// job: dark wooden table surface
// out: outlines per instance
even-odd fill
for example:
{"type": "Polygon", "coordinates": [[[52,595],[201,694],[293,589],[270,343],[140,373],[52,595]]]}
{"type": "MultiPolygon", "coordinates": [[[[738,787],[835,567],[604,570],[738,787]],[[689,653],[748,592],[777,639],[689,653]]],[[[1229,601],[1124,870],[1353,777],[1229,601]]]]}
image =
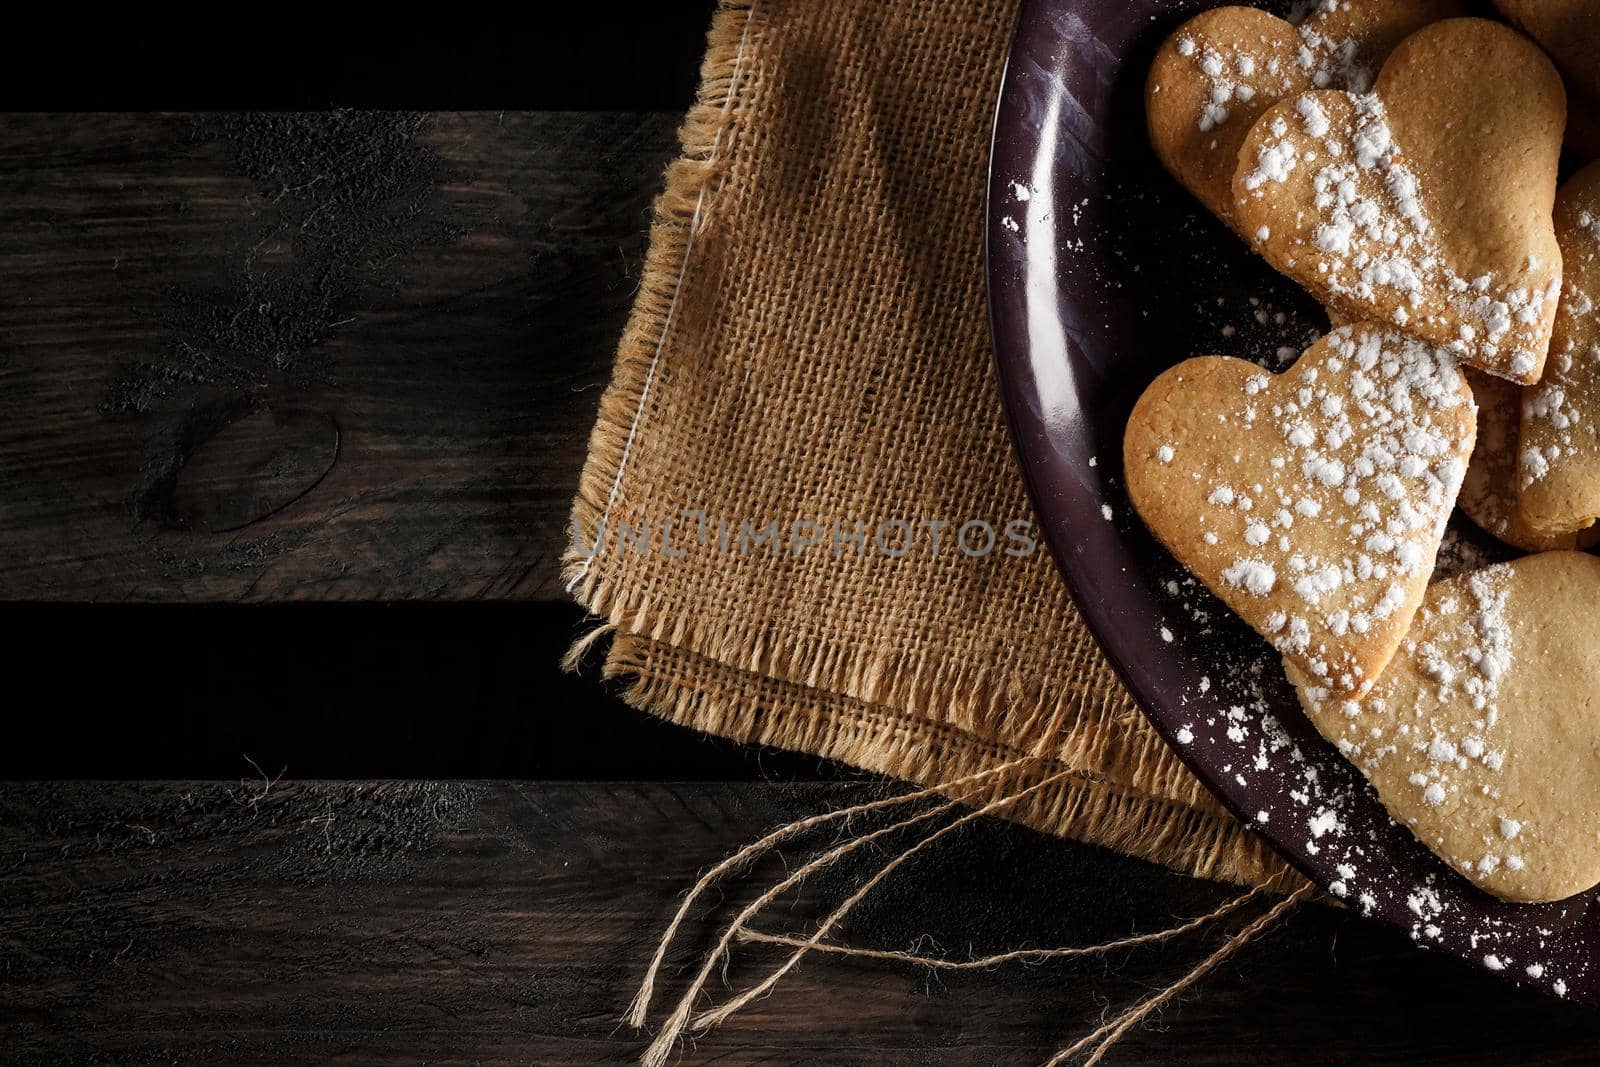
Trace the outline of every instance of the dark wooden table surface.
{"type": "MultiPolygon", "coordinates": [[[[638,27],[629,48],[672,62],[601,111],[572,111],[571,87],[546,72],[524,110],[281,113],[53,113],[0,116],[0,584],[11,696],[0,784],[0,1060],[9,1063],[630,1063],[645,1043],[618,1022],[661,927],[696,872],[774,825],[895,788],[818,761],[697,738],[630,711],[593,680],[560,675],[554,661],[585,624],[555,580],[563,525],[599,393],[637,280],[648,210],[693,76],[695,34],[638,27]]],[[[1308,906],[1120,1046],[1112,1063],[1590,1063],[1600,1054],[1600,1015],[1506,988],[1344,912],[1308,906]]],[[[1173,980],[1207,943],[1201,938],[1089,960],[942,977],[902,965],[830,959],[805,963],[769,998],[686,1052],[684,1063],[1033,1064],[1095,1025],[1104,1013],[1173,980]]],[[[909,864],[849,921],[849,940],[892,950],[932,944],[956,953],[1103,940],[1211,909],[1229,890],[989,821],[909,864]]],[[[860,877],[870,854],[815,882],[774,920],[795,927],[860,877]]],[[[698,922],[670,960],[668,994],[710,935],[698,922]]],[[[709,899],[700,919],[725,919],[751,889],[742,881],[709,899]]],[[[773,956],[745,948],[730,980],[773,956]]]]}

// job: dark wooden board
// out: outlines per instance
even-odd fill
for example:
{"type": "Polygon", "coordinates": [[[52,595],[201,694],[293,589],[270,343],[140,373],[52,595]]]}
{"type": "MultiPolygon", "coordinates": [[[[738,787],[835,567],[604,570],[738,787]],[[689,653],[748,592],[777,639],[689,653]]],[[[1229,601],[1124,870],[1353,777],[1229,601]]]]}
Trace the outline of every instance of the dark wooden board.
{"type": "MultiPolygon", "coordinates": [[[[0,1035],[7,1063],[451,1063],[578,1065],[633,1062],[643,1042],[617,1022],[677,896],[706,864],[779,822],[883,793],[879,785],[544,785],[501,783],[273,784],[241,783],[7,785],[0,789],[0,1035]]],[[[1309,905],[1118,1050],[1111,1063],[1590,1063],[1600,1038],[1600,1015],[1506,988],[1343,911],[1309,905]]],[[[906,966],[833,960],[805,962],[773,994],[690,1051],[681,1062],[934,1065],[1036,1063],[1115,1007],[1174,978],[1208,943],[1197,939],[1097,960],[940,977],[906,966]]],[[[907,865],[851,920],[850,939],[900,949],[924,935],[951,952],[1106,939],[1208,910],[1231,891],[997,822],[981,823],[907,865]]],[[[796,929],[870,869],[853,864],[767,919],[768,927],[796,929]]],[[[678,969],[708,937],[698,924],[672,958],[665,989],[681,990],[678,969]]],[[[704,916],[726,919],[750,889],[739,882],[711,898],[704,916]]],[[[742,986],[772,955],[746,947],[729,977],[742,986]]],[[[785,869],[771,862],[754,870],[766,880],[785,869]]]]}
{"type": "Polygon", "coordinates": [[[123,114],[0,115],[0,122],[0,431],[0,598],[131,601],[554,598],[562,533],[592,418],[637,278],[651,199],[675,147],[675,113],[324,113],[211,116],[123,114]]]}
{"type": "MultiPolygon", "coordinates": [[[[13,693],[49,692],[47,713],[12,714],[4,774],[251,775],[242,783],[0,783],[0,1063],[633,1063],[644,1041],[616,1023],[678,894],[704,866],[773,825],[891,788],[881,784],[773,784],[762,777],[849,774],[816,761],[708,741],[628,710],[553,664],[584,623],[559,603],[556,555],[596,403],[636,283],[648,214],[698,56],[704,11],[685,9],[695,31],[540,36],[546,51],[571,52],[569,65],[600,73],[620,105],[661,111],[203,117],[149,114],[0,115],[0,599],[164,601],[121,608],[7,605],[13,693]],[[737,784],[278,783],[265,792],[243,756],[274,774],[757,779],[737,784]],[[636,57],[678,56],[672,98],[631,101],[636,57]],[[545,600],[538,605],[228,607],[234,601],[545,600]]],[[[1308,908],[1127,1042],[1112,1063],[1592,1063],[1600,1026],[1594,1015],[1506,989],[1343,912],[1308,908]]],[[[1121,1005],[1180,974],[1202,939],[1075,964],[938,978],[913,968],[815,961],[682,1062],[941,1065],[1037,1062],[1121,1005]]],[[[1107,939],[1212,908],[1229,891],[996,822],[960,834],[885,885],[848,931],[853,940],[893,949],[927,935],[956,953],[1107,939]]],[[[171,106],[198,83],[249,98],[263,91],[258,69],[299,66],[300,89],[275,103],[495,101],[594,106],[560,63],[525,74],[508,60],[528,49],[515,34],[492,50],[430,34],[422,98],[403,90],[406,55],[363,35],[322,45],[322,62],[280,63],[278,42],[191,56],[61,35],[74,61],[112,73],[96,106],[171,106]]],[[[35,103],[91,84],[51,57],[10,66],[6,88],[35,103]]],[[[798,927],[867,869],[854,866],[817,884],[772,923],[798,927]]],[[[749,886],[730,886],[704,914],[725,919],[749,886]]],[[[746,950],[732,978],[773,957],[746,950]]]]}

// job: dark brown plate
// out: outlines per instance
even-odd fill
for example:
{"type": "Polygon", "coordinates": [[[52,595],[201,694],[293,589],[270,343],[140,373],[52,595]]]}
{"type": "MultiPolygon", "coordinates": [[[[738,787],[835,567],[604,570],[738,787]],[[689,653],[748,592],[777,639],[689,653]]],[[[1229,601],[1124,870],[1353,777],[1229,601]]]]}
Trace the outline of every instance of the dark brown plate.
{"type": "MultiPolygon", "coordinates": [[[[996,117],[987,210],[990,312],[1001,390],[1039,522],[1084,618],[1149,719],[1213,793],[1308,876],[1358,909],[1408,930],[1418,942],[1567,999],[1600,1005],[1600,892],[1549,905],[1504,904],[1477,890],[1390,819],[1364,780],[1305,722],[1273,652],[1205,591],[1146,533],[1123,491],[1120,466],[1122,428],[1138,394],[1162,369],[1194,354],[1222,353],[1257,359],[1276,371],[1326,329],[1326,320],[1303,292],[1255,258],[1159,167],[1145,139],[1142,94],[1145,71],[1160,40],[1207,3],[1190,0],[1024,0],[996,117]]],[[[1462,528],[1447,556],[1481,559],[1498,551],[1462,528]]]]}

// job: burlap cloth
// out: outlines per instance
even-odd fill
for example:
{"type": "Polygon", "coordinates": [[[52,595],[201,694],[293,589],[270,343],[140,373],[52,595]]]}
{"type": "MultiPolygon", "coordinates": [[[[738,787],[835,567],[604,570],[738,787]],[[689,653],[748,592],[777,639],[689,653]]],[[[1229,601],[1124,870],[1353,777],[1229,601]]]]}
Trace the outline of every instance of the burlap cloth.
{"type": "Polygon", "coordinates": [[[656,207],[644,277],[589,446],[565,568],[572,593],[615,631],[603,668],[636,707],[703,732],[804,751],[930,786],[1033,752],[1051,757],[1029,772],[1035,781],[1067,768],[1072,776],[1007,813],[1032,826],[1217,879],[1264,886],[1292,876],[1261,840],[1230,817],[1147,726],[1079,618],[1047,552],[967,554],[951,548],[959,524],[980,519],[998,529],[1030,513],[993,379],[984,292],[982,226],[989,132],[1016,4],[992,0],[725,0],[712,25],[699,93],[656,207]],[[895,520],[912,523],[921,547],[894,559],[872,544],[877,525],[895,520]],[[777,521],[782,544],[739,552],[738,525],[777,521]],[[868,529],[866,551],[831,544],[833,525],[868,529]],[[794,552],[794,523],[816,522],[823,544],[794,552]],[[926,523],[952,522],[937,556],[926,523]],[[640,530],[658,539],[641,551],[640,530]]]}

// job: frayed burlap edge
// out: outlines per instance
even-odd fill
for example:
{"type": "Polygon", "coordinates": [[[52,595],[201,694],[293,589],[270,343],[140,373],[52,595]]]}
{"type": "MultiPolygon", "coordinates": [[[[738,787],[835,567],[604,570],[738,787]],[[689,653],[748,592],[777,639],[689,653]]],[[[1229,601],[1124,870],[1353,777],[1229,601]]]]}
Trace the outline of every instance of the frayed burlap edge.
{"type": "Polygon", "coordinates": [[[723,0],[710,28],[697,96],[678,132],[682,154],[666,168],[663,192],[656,198],[640,286],[620,341],[611,380],[601,399],[571,517],[572,537],[562,559],[566,589],[593,612],[621,625],[623,614],[642,622],[643,605],[625,608],[613,585],[594,565],[596,559],[576,546],[597,544],[597,534],[621,487],[632,448],[649,404],[651,387],[675,317],[680,286],[697,230],[702,226],[726,168],[738,109],[739,63],[752,20],[754,0],[723,0]]]}
{"type": "MultiPolygon", "coordinates": [[[[577,601],[618,630],[685,647],[745,671],[840,693],[873,704],[897,708],[986,737],[1003,728],[1010,742],[1033,751],[1052,744],[1079,753],[1091,751],[1119,767],[1176,769],[1176,763],[1153,732],[1138,728],[1140,715],[1109,671],[1098,669],[1092,684],[1050,685],[1003,668],[938,660],[936,653],[864,645],[803,645],[777,629],[729,630],[706,619],[692,620],[652,604],[649,589],[628,588],[620,568],[577,547],[601,543],[600,530],[623,488],[629,460],[650,413],[651,393],[676,320],[679,286],[698,234],[710,226],[721,183],[736,152],[741,96],[750,80],[739,76],[747,35],[756,31],[753,1],[725,0],[711,27],[699,94],[680,131],[683,155],[666,170],[665,189],[656,202],[640,291],[620,342],[612,380],[602,399],[572,515],[572,539],[564,559],[563,578],[577,601]],[[1025,720],[1016,718],[1017,708],[1038,709],[1025,720]]],[[[1099,650],[1081,628],[1061,651],[1064,662],[1099,661],[1099,650]]]]}
{"type": "MultiPolygon", "coordinates": [[[[740,631],[675,616],[651,604],[649,591],[624,588],[622,576],[576,546],[593,545],[624,484],[629,459],[650,409],[651,391],[675,322],[680,286],[698,235],[708,227],[737,142],[745,45],[756,23],[755,0],[723,0],[710,28],[698,95],[680,130],[681,155],[666,171],[664,192],[656,199],[640,289],[619,345],[612,381],[603,395],[572,515],[572,541],[562,563],[567,590],[606,624],[578,643],[616,632],[605,674],[633,679],[623,696],[636,707],[685,726],[731,738],[800,750],[924,784],[958,777],[1019,754],[1068,757],[1077,776],[1009,816],[1047,832],[1086,840],[1204,877],[1263,886],[1294,886],[1298,879],[1253,835],[1228,816],[1151,731],[1109,670],[1098,670],[1092,684],[1047,685],[999,668],[937,662],[931,656],[878,647],[803,647],[776,630],[740,631]],[[702,676],[725,671],[756,681],[728,689],[662,676],[650,668],[667,648],[674,656],[697,657],[702,676]],[[786,705],[780,713],[729,697],[768,685],[805,690],[809,708],[786,705]],[[1126,783],[1114,786],[1095,774],[1113,766],[1126,783]],[[1039,709],[1024,720],[1015,718],[1016,708],[1039,709]]],[[[1062,654],[1067,661],[1100,654],[1082,629],[1062,654]]]]}
{"type": "MultiPolygon", "coordinates": [[[[603,671],[608,678],[626,681],[623,698],[632,705],[676,724],[738,741],[802,751],[926,786],[959,779],[1030,754],[1014,748],[838,696],[764,678],[743,678],[737,670],[682,650],[630,635],[616,637],[603,671]]],[[[1052,760],[996,781],[994,793],[968,798],[976,806],[1068,770],[1069,778],[1041,790],[1005,816],[1044,833],[1096,844],[1198,877],[1289,892],[1305,883],[1262,840],[1227,813],[1198,784],[1193,798],[1183,800],[1100,779],[1090,769],[1052,760]]]]}
{"type": "MultiPolygon", "coordinates": [[[[754,0],[724,0],[711,25],[699,92],[680,130],[682,153],[666,170],[664,191],[656,200],[639,293],[620,341],[612,381],[603,394],[571,518],[571,538],[562,563],[567,590],[591,612],[621,630],[688,647],[747,671],[840,691],[859,699],[920,712],[969,730],[991,729],[1019,706],[1042,709],[1028,723],[1007,722],[1008,731],[1033,743],[1052,736],[1065,745],[1080,741],[1070,730],[1097,732],[1110,717],[1136,713],[1114,681],[1094,692],[1046,694],[1042,684],[993,668],[938,662],[932,655],[871,646],[801,646],[776,629],[731,633],[724,627],[671,614],[650,601],[649,590],[626,588],[604,559],[578,547],[603,543],[599,533],[621,491],[636,441],[644,431],[660,363],[676,324],[680,283],[699,234],[711,226],[719,189],[736,154],[741,97],[752,79],[739,77],[747,35],[757,31],[754,0]]],[[[1064,651],[1069,659],[1099,654],[1090,642],[1064,651]]]]}

